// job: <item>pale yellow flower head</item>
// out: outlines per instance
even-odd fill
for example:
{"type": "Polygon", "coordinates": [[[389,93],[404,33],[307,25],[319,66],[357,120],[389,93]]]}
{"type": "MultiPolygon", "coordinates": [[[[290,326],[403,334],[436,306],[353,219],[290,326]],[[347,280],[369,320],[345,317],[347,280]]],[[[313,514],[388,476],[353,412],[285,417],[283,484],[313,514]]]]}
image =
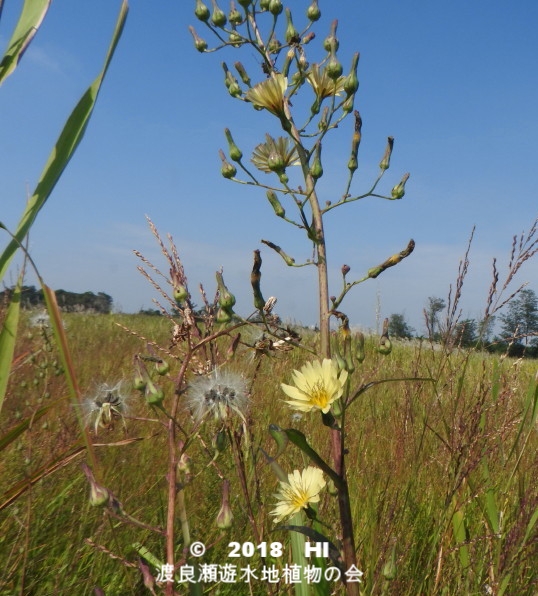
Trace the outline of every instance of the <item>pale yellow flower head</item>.
{"type": "Polygon", "coordinates": [[[340,76],[336,81],[330,78],[324,68],[320,73],[319,64],[313,64],[310,70],[307,74],[307,80],[311,85],[316,95],[319,100],[335,95],[339,96],[342,92],[345,77],[340,76]]]}
{"type": "Polygon", "coordinates": [[[296,470],[288,475],[288,482],[281,481],[279,493],[275,495],[278,500],[275,509],[271,511],[271,515],[275,516],[274,522],[277,523],[286,518],[291,516],[305,508],[311,503],[315,503],[319,502],[320,498],[319,494],[326,484],[322,472],[318,467],[310,466],[302,471],[296,470]]]}
{"type": "Polygon", "coordinates": [[[287,78],[281,74],[277,74],[259,83],[247,91],[245,98],[253,104],[253,106],[259,109],[265,108],[272,113],[280,117],[284,116],[284,94],[287,88],[287,78]]]}
{"type": "Polygon", "coordinates": [[[341,397],[348,374],[345,370],[339,371],[337,363],[329,359],[325,359],[321,362],[315,361],[304,364],[299,371],[294,370],[292,374],[295,386],[281,384],[282,389],[291,400],[286,402],[294,409],[306,412],[318,409],[325,413],[329,411],[332,403],[341,397]]]}

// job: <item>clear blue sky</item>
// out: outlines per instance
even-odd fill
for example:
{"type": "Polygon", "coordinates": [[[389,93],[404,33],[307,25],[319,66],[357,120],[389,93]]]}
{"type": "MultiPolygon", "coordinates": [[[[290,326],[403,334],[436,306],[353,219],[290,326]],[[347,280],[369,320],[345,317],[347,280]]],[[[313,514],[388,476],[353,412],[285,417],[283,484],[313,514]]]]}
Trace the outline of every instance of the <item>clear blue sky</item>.
{"type": "MultiPolygon", "coordinates": [[[[319,0],[322,14],[312,46],[320,46],[332,20],[339,19],[340,57],[347,71],[353,51],[360,51],[359,78],[361,83],[356,103],[364,121],[356,191],[365,190],[375,174],[389,134],[396,138],[392,162],[383,189],[388,192],[406,170],[411,173],[405,198],[397,203],[370,198],[330,213],[326,221],[333,294],[340,292],[340,266],[346,262],[357,277],[416,239],[415,253],[398,266],[356,288],[342,305],[354,325],[375,327],[377,300],[383,316],[401,312],[417,330],[423,330],[422,311],[428,296],[447,297],[473,224],[477,226],[468,281],[464,287],[463,316],[481,317],[491,278],[492,257],[506,264],[513,235],[529,228],[538,214],[536,194],[538,79],[536,75],[538,4],[533,0],[502,2],[455,0],[448,2],[319,0]]],[[[128,312],[151,306],[154,293],[137,271],[132,249],[138,249],[166,271],[143,217],[150,215],[163,235],[171,232],[183,257],[194,300],[200,280],[212,294],[215,270],[222,266],[228,286],[238,297],[240,312],[251,312],[249,275],[253,249],[262,248],[264,296],[278,296],[280,316],[310,324],[316,321],[315,269],[290,269],[259,240],[267,237],[299,260],[309,258],[311,249],[301,234],[275,218],[262,190],[241,187],[221,178],[218,148],[227,148],[222,129],[229,127],[245,155],[264,139],[264,133],[281,134],[272,119],[227,95],[220,63],[241,60],[255,81],[262,75],[251,50],[202,55],[194,50],[187,26],[193,23],[210,44],[214,42],[192,13],[195,1],[151,2],[132,0],[126,26],[85,138],[31,232],[31,252],[48,284],[58,290],[109,292],[118,307],[128,312]]],[[[55,1],[20,68],[0,90],[0,220],[13,229],[68,114],[101,67],[120,3],[112,0],[55,1]]],[[[337,199],[343,190],[352,124],[349,118],[324,156],[325,173],[319,184],[323,201],[337,199]]],[[[0,44],[4,49],[22,2],[6,1],[0,28],[0,44]]],[[[519,279],[538,289],[538,268],[531,262],[519,279]]],[[[308,1],[293,1],[294,23],[300,29],[308,1]]]]}

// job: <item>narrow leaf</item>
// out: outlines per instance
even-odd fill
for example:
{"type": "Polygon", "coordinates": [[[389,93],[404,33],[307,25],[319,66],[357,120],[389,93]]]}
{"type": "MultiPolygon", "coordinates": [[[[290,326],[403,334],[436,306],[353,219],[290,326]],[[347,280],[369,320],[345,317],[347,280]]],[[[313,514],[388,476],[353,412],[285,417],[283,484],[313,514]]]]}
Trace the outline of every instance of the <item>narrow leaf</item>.
{"type": "Polygon", "coordinates": [[[21,275],[12,294],[10,302],[0,333],[0,411],[1,411],[7,387],[9,375],[14,354],[20,310],[22,275],[21,275]]]}

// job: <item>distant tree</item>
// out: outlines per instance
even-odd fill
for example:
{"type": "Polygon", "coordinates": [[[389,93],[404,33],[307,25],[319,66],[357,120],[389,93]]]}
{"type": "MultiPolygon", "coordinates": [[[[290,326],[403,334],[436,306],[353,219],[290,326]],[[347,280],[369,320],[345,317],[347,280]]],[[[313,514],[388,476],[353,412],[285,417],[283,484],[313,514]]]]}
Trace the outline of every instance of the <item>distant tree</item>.
{"type": "Polygon", "coordinates": [[[445,309],[446,305],[445,301],[441,298],[435,297],[428,297],[428,302],[424,311],[428,333],[430,339],[439,339],[440,335],[440,327],[439,314],[445,309]]]}
{"type": "Polygon", "coordinates": [[[453,344],[463,347],[473,347],[477,344],[478,338],[478,329],[479,325],[475,319],[466,319],[456,323],[453,333],[453,344]]]}
{"type": "Polygon", "coordinates": [[[395,313],[390,315],[389,320],[388,330],[391,337],[407,339],[411,339],[414,335],[415,331],[405,320],[404,314],[395,313]]]}
{"type": "Polygon", "coordinates": [[[506,341],[513,340],[512,344],[520,344],[526,347],[534,345],[538,345],[538,298],[535,292],[531,289],[525,287],[508,305],[508,311],[500,316],[502,324],[501,330],[502,338],[506,341]]]}

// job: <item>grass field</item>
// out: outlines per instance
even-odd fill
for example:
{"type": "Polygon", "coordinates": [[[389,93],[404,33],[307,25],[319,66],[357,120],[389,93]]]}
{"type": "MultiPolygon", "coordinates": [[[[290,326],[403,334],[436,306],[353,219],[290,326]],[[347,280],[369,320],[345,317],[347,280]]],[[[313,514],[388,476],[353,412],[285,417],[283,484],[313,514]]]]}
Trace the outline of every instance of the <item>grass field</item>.
{"type": "MultiPolygon", "coordinates": [[[[361,594],[428,595],[504,594],[521,596],[538,594],[538,439],[536,428],[538,397],[536,361],[504,359],[479,352],[435,349],[427,343],[396,343],[387,357],[377,352],[378,338],[366,338],[366,360],[352,378],[353,386],[384,379],[421,378],[430,380],[386,382],[364,392],[347,413],[347,461],[359,566],[363,573],[361,594]]],[[[81,392],[90,400],[103,382],[111,386],[123,379],[128,393],[126,419],[91,434],[97,456],[99,482],[113,492],[128,515],[145,524],[144,528],[89,504],[89,485],[80,467],[85,458],[78,419],[50,333],[23,318],[14,367],[0,421],[1,460],[0,491],[3,507],[0,513],[0,595],[90,595],[98,585],[107,596],[150,594],[138,566],[138,555],[147,551],[164,561],[164,537],[150,528],[164,528],[167,511],[167,439],[161,411],[150,409],[138,391],[129,389],[135,374],[133,355],[149,353],[143,337],[169,348],[172,327],[167,318],[135,315],[71,315],[63,317],[81,392]],[[126,332],[117,323],[134,331],[136,335],[126,332]]],[[[249,445],[244,449],[246,480],[261,541],[284,543],[284,556],[271,562],[279,566],[291,563],[290,532],[275,530],[271,516],[279,481],[259,448],[274,455],[276,446],[267,429],[270,424],[299,429],[320,454],[328,455],[328,434],[318,414],[294,415],[284,402],[280,382],[290,383],[291,372],[308,359],[308,353],[295,349],[259,359],[241,345],[232,364],[250,386],[249,445]]],[[[255,541],[234,461],[228,448],[212,464],[215,423],[207,422],[189,446],[190,480],[183,491],[191,536],[208,546],[203,563],[261,566],[259,557],[229,560],[229,542],[255,541]],[[231,481],[230,502],[234,518],[230,529],[221,531],[215,523],[221,504],[221,477],[231,481]]],[[[206,584],[204,594],[292,594],[293,585],[251,584],[206,584]]],[[[338,545],[337,506],[329,491],[323,491],[318,516],[326,525],[327,536],[338,545]]],[[[277,461],[286,472],[309,465],[304,455],[290,443],[277,461]]],[[[165,390],[164,408],[179,362],[167,357],[171,370],[159,380],[165,390]]],[[[190,413],[183,406],[177,419],[184,428],[191,426],[190,413]]],[[[339,594],[341,589],[336,583],[330,588],[339,594]]],[[[176,551],[182,552],[180,533],[176,551]]]]}

